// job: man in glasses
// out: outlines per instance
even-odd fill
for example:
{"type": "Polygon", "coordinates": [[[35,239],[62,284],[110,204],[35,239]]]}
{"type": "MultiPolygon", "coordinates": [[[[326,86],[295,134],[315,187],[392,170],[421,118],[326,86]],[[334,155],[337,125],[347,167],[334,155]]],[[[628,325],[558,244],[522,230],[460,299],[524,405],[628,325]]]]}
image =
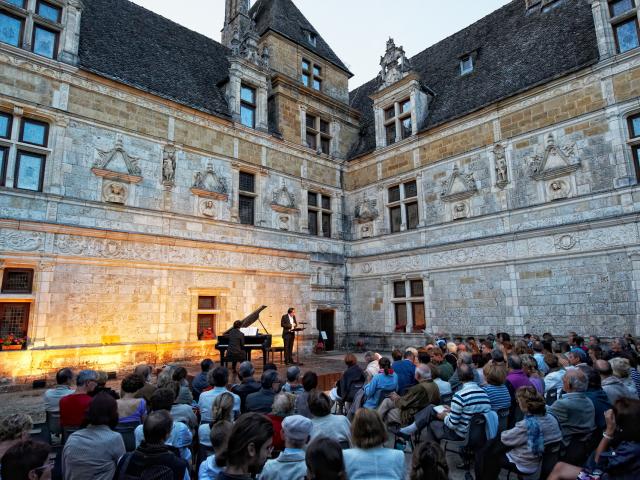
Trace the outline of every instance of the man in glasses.
{"type": "Polygon", "coordinates": [[[2,463],[0,469],[0,475],[3,480],[50,480],[53,466],[53,461],[49,461],[50,446],[44,443],[28,440],[16,444],[9,449],[7,451],[2,458],[2,463]]]}
{"type": "Polygon", "coordinates": [[[83,421],[87,410],[93,398],[89,394],[97,387],[97,373],[93,370],[83,370],[78,373],[76,380],[77,388],[75,392],[60,399],[59,407],[60,411],[60,419],[62,427],[79,427],[83,421]]]}

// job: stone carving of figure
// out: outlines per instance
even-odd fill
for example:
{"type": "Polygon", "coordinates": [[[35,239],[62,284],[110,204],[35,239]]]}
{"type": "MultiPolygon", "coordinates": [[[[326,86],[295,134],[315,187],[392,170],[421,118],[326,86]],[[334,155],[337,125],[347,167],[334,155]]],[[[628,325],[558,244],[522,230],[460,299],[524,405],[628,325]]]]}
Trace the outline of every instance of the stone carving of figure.
{"type": "Polygon", "coordinates": [[[203,189],[205,189],[204,180],[204,174],[201,172],[197,172],[195,178],[194,184],[194,188],[203,189]]]}
{"type": "Polygon", "coordinates": [[[176,162],[176,152],[173,147],[167,146],[163,152],[163,163],[162,167],[163,183],[173,184],[175,180],[176,162]]]}
{"type": "Polygon", "coordinates": [[[507,166],[504,157],[500,157],[497,159],[496,166],[496,170],[498,182],[506,182],[508,181],[507,174],[507,166]]]}
{"type": "Polygon", "coordinates": [[[211,217],[215,217],[215,203],[211,200],[204,200],[201,204],[201,212],[204,216],[211,217]]]}
{"type": "Polygon", "coordinates": [[[467,217],[467,207],[465,203],[460,203],[455,205],[453,209],[454,213],[453,215],[454,219],[462,219],[467,217]]]}
{"type": "Polygon", "coordinates": [[[125,186],[121,184],[117,183],[108,183],[104,189],[104,199],[106,202],[113,203],[124,204],[126,200],[127,191],[125,186]]]}
{"type": "Polygon", "coordinates": [[[355,215],[356,219],[360,222],[368,222],[374,220],[378,217],[378,211],[376,207],[377,201],[375,200],[365,200],[357,205],[355,215]]]}

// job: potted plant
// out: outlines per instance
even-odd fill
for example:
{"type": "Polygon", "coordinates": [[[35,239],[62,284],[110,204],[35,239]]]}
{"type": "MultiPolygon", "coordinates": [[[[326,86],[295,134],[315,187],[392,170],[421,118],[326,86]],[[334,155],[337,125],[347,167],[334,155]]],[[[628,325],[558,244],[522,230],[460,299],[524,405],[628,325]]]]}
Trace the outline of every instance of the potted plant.
{"type": "Polygon", "coordinates": [[[2,350],[21,350],[26,347],[27,337],[17,337],[12,333],[11,333],[4,338],[0,337],[0,345],[2,350]]]}

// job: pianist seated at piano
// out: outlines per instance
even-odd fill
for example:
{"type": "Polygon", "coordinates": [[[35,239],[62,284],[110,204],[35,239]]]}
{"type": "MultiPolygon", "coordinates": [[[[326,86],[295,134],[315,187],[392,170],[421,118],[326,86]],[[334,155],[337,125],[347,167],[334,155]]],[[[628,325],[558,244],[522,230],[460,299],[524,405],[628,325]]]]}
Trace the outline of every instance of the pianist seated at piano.
{"type": "Polygon", "coordinates": [[[263,365],[266,365],[267,353],[271,347],[272,337],[268,332],[262,323],[259,317],[261,311],[267,308],[267,306],[261,306],[242,320],[235,322],[233,327],[222,334],[218,336],[215,348],[220,351],[220,361],[225,367],[227,362],[231,361],[234,369],[236,363],[251,359],[251,354],[253,350],[257,350],[262,353],[263,365]],[[266,334],[260,333],[257,327],[250,327],[257,321],[264,329],[266,334]],[[244,335],[242,343],[240,339],[240,333],[244,335]]]}
{"type": "Polygon", "coordinates": [[[234,399],[234,404],[233,411],[235,417],[239,416],[241,403],[239,396],[228,391],[226,387],[229,379],[229,372],[227,368],[223,367],[217,367],[209,373],[209,382],[213,389],[202,393],[199,398],[198,404],[201,415],[201,422],[211,422],[213,418],[212,411],[213,402],[217,396],[223,393],[230,393],[234,399]]]}
{"type": "Polygon", "coordinates": [[[240,330],[242,327],[242,321],[240,320],[235,321],[231,330],[228,335],[228,346],[226,354],[226,361],[232,361],[232,369],[235,376],[236,372],[236,367],[239,362],[243,362],[246,358],[246,354],[244,350],[245,340],[245,334],[240,330]]]}

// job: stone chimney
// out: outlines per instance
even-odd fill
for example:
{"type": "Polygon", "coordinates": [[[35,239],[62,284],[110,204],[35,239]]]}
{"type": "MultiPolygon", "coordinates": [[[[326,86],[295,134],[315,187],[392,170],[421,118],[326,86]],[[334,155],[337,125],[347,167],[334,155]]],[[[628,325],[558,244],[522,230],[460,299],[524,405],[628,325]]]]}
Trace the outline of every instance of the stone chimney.
{"type": "Polygon", "coordinates": [[[232,41],[236,30],[242,36],[243,33],[251,29],[251,20],[248,15],[249,7],[249,0],[226,0],[225,9],[225,23],[222,32],[222,44],[229,48],[232,48],[232,41]]]}

